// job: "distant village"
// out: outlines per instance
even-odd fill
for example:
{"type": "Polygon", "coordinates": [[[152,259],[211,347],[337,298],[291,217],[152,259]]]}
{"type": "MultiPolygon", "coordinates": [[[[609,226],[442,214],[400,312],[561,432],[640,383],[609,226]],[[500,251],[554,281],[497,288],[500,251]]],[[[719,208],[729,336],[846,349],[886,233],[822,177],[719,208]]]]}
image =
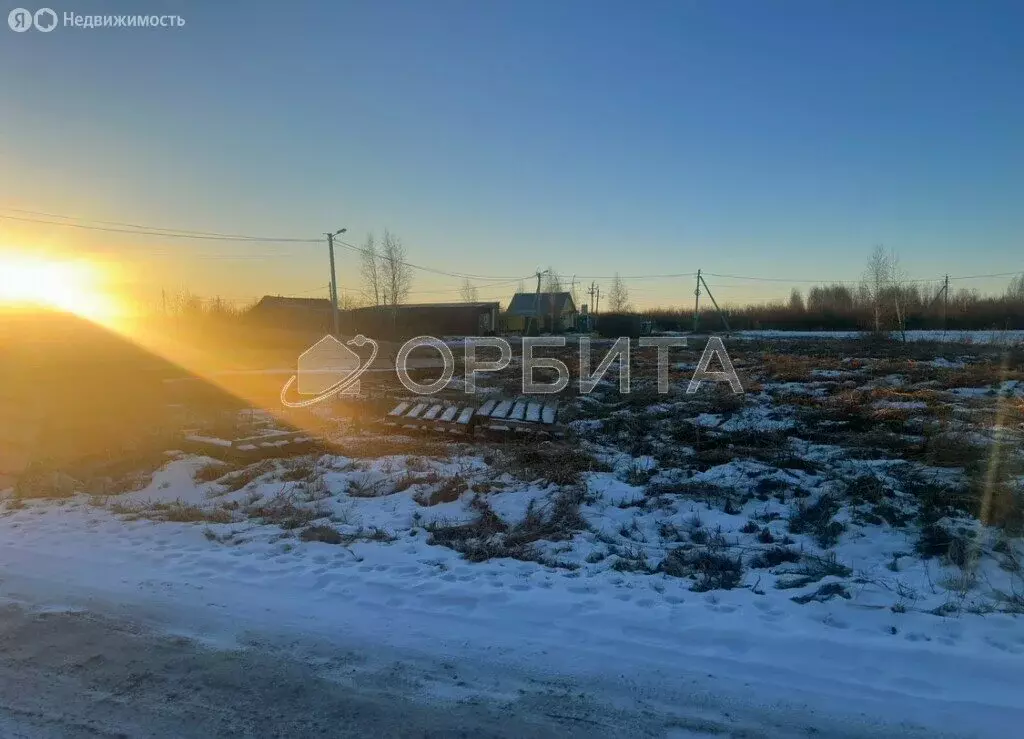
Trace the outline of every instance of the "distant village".
{"type": "MultiPolygon", "coordinates": [[[[420,335],[445,336],[531,335],[573,333],[587,333],[596,329],[587,305],[577,305],[570,292],[517,292],[504,306],[498,301],[419,303],[372,306],[344,309],[338,311],[339,331],[343,335],[358,334],[387,338],[396,338],[420,335]]],[[[307,298],[266,295],[249,312],[250,319],[266,326],[291,329],[332,331],[334,319],[331,300],[324,298],[307,298]]],[[[635,316],[635,332],[643,331],[645,322],[635,316]]]]}

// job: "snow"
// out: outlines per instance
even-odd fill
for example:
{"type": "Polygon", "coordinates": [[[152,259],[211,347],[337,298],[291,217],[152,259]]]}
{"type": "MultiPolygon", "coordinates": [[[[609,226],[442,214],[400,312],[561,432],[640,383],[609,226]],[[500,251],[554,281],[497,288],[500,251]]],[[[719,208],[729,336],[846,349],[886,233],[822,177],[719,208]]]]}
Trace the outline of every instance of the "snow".
{"type": "Polygon", "coordinates": [[[224,447],[232,447],[232,441],[218,438],[205,436],[194,434],[189,434],[184,438],[189,441],[209,444],[224,447]]]}
{"type": "MultiPolygon", "coordinates": [[[[422,530],[406,531],[392,543],[359,543],[346,547],[281,540],[268,526],[179,524],[121,520],[107,511],[76,501],[65,504],[31,503],[0,518],[1,569],[7,595],[34,593],[71,607],[83,600],[107,599],[152,611],[180,633],[199,635],[214,644],[230,645],[235,637],[251,629],[329,637],[344,643],[408,651],[459,664],[485,658],[492,664],[571,680],[594,691],[642,692],[663,699],[707,691],[731,705],[768,706],[784,713],[804,704],[825,715],[864,724],[866,712],[893,737],[909,724],[992,737],[1011,735],[1024,717],[1019,690],[1024,633],[1015,618],[999,614],[944,619],[916,612],[893,613],[874,596],[799,606],[789,601],[789,592],[763,587],[756,598],[745,590],[697,594],[676,579],[610,571],[557,571],[535,563],[503,559],[470,564],[449,549],[427,545],[422,530]],[[208,540],[203,531],[235,536],[230,545],[208,540]]],[[[358,500],[358,517],[399,522],[412,509],[391,497],[358,500]]],[[[538,491],[515,491],[516,510],[538,491]]],[[[598,484],[607,491],[624,484],[606,476],[598,484]]],[[[903,544],[852,542],[849,549],[903,544]]]]}
{"type": "MultiPolygon", "coordinates": [[[[906,332],[906,341],[929,341],[966,344],[1024,345],[1024,331],[1016,330],[966,331],[916,330],[906,332]]],[[[865,332],[855,331],[822,331],[746,330],[735,332],[734,337],[744,339],[761,339],[780,338],[803,339],[849,339],[864,336],[865,332]]],[[[891,337],[895,339],[903,338],[898,332],[892,332],[891,337]]]]}
{"type": "Polygon", "coordinates": [[[927,403],[922,401],[897,401],[879,400],[872,403],[872,407],[882,409],[911,410],[923,410],[928,408],[927,403]]]}
{"type": "MultiPolygon", "coordinates": [[[[129,503],[139,504],[163,502],[180,502],[192,505],[200,505],[209,504],[210,487],[197,484],[193,479],[196,471],[207,464],[217,464],[217,461],[207,457],[189,457],[184,459],[176,460],[155,472],[150,483],[141,490],[121,496],[120,500],[129,503]]],[[[229,468],[225,467],[225,473],[229,468]]]]}

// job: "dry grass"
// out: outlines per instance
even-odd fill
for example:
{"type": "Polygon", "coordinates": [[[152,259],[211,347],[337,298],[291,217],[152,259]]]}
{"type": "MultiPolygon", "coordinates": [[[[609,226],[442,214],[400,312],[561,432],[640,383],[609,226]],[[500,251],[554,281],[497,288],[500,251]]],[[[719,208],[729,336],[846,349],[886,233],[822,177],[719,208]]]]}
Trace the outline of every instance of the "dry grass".
{"type": "Polygon", "coordinates": [[[467,481],[460,475],[454,475],[454,476],[444,479],[438,487],[429,492],[415,496],[416,502],[424,506],[432,506],[440,504],[453,502],[459,499],[468,489],[467,481]]]}
{"type": "Polygon", "coordinates": [[[743,573],[743,566],[741,558],[708,548],[692,549],[683,546],[670,551],[658,567],[659,571],[674,577],[691,577],[695,579],[692,590],[696,592],[705,592],[718,589],[734,589],[741,584],[743,573]]]}
{"type": "Polygon", "coordinates": [[[330,509],[319,506],[306,506],[298,503],[294,493],[279,493],[268,500],[255,503],[247,507],[246,514],[251,518],[259,519],[262,523],[277,525],[286,530],[299,528],[319,519],[330,517],[331,513],[330,509]]]}
{"type": "Polygon", "coordinates": [[[229,473],[220,478],[219,483],[229,492],[241,490],[260,477],[277,469],[274,461],[267,459],[229,473]]]}
{"type": "MultiPolygon", "coordinates": [[[[505,557],[529,561],[541,561],[541,557],[533,545],[539,541],[556,541],[570,538],[578,531],[585,529],[586,525],[578,510],[583,498],[581,490],[565,490],[559,492],[546,507],[530,504],[523,519],[512,526],[496,515],[484,496],[475,496],[470,505],[477,515],[472,521],[454,524],[439,522],[428,525],[429,543],[443,545],[460,552],[469,561],[479,561],[505,557]]],[[[544,562],[558,567],[558,562],[544,562]]]]}
{"type": "Polygon", "coordinates": [[[817,370],[828,370],[845,369],[836,357],[820,357],[789,354],[768,354],[763,359],[762,366],[766,379],[775,382],[810,382],[813,378],[813,372],[817,370]]]}
{"type": "Polygon", "coordinates": [[[222,524],[232,522],[234,517],[230,510],[220,506],[201,506],[178,500],[166,502],[127,504],[116,502],[110,505],[110,510],[114,513],[136,517],[142,517],[159,521],[186,523],[194,523],[201,522],[222,524]]]}
{"type": "Polygon", "coordinates": [[[970,467],[979,463],[986,453],[985,447],[979,444],[967,434],[959,433],[941,433],[928,437],[925,448],[925,460],[929,465],[943,467],[970,467]]]}
{"type": "Polygon", "coordinates": [[[579,483],[585,473],[597,471],[606,471],[607,467],[576,445],[567,444],[563,442],[544,441],[528,443],[516,442],[503,446],[493,460],[493,465],[496,470],[508,473],[519,479],[526,481],[542,480],[548,483],[558,485],[573,485],[579,483]]]}

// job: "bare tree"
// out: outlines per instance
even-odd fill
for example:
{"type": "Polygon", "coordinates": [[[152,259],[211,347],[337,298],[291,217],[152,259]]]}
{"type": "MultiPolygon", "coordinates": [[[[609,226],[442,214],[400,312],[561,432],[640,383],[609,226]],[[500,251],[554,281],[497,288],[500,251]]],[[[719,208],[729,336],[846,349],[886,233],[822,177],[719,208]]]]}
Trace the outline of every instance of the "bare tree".
{"type": "Polygon", "coordinates": [[[849,312],[853,310],[856,301],[852,292],[846,285],[840,284],[813,286],[809,291],[806,304],[807,309],[812,312],[830,311],[835,312],[849,312]]]}
{"type": "Polygon", "coordinates": [[[890,280],[890,261],[889,256],[881,245],[877,245],[868,260],[862,280],[861,291],[865,299],[871,307],[873,319],[873,328],[876,333],[881,331],[882,306],[885,292],[890,280]]]}
{"type": "Polygon", "coordinates": [[[801,313],[805,311],[805,305],[803,297],[799,289],[793,287],[789,300],[789,307],[792,311],[801,313]]]}
{"type": "Polygon", "coordinates": [[[901,267],[899,257],[894,251],[890,250],[887,256],[889,286],[896,313],[898,330],[900,331],[902,341],[906,343],[906,309],[910,296],[910,291],[908,290],[907,277],[905,270],[901,267]]]}
{"type": "Polygon", "coordinates": [[[562,279],[552,267],[547,267],[543,281],[542,291],[549,293],[557,293],[562,292],[562,279]]]}
{"type": "Polygon", "coordinates": [[[1011,279],[1006,294],[1007,300],[1019,303],[1024,304],[1024,272],[1011,279]]]}
{"type": "Polygon", "coordinates": [[[579,304],[578,291],[576,285],[576,277],[577,276],[573,275],[570,284],[569,289],[573,304],[578,309],[579,304]]]}
{"type": "Polygon", "coordinates": [[[615,273],[610,291],[608,297],[608,310],[613,313],[629,312],[631,309],[629,298],[628,290],[618,273],[615,273]]]}
{"type": "Polygon", "coordinates": [[[467,278],[465,278],[460,289],[460,293],[463,301],[469,303],[474,303],[479,302],[479,295],[477,287],[467,278]]]}
{"type": "Polygon", "coordinates": [[[360,302],[356,297],[350,293],[346,293],[338,296],[338,302],[339,310],[346,311],[359,307],[360,302]]]}
{"type": "Polygon", "coordinates": [[[382,305],[384,289],[380,255],[372,232],[367,237],[363,249],[361,259],[361,273],[363,281],[363,290],[366,300],[376,306],[382,305]]]}
{"type": "Polygon", "coordinates": [[[410,291],[412,282],[412,268],[407,264],[405,251],[400,239],[389,231],[385,229],[380,254],[380,266],[383,303],[394,307],[400,304],[406,300],[410,291]]]}
{"type": "MultiPolygon", "coordinates": [[[[558,303],[557,295],[562,292],[562,280],[554,268],[549,266],[544,273],[543,284],[542,291],[548,295],[546,306],[549,313],[549,325],[551,330],[555,332],[557,323],[558,303]]],[[[540,305],[538,308],[538,313],[542,310],[545,305],[544,299],[540,299],[540,305]]]]}

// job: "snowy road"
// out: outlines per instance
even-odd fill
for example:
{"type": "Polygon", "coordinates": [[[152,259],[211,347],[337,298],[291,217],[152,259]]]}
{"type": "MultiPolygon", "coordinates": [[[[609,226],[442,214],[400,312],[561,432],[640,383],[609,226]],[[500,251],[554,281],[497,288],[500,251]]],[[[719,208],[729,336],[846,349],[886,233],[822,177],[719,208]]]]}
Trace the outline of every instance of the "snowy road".
{"type": "Polygon", "coordinates": [[[409,700],[400,669],[359,686],[323,677],[314,667],[278,654],[268,647],[226,651],[203,648],[190,640],[149,634],[129,622],[108,619],[82,612],[27,612],[15,606],[0,608],[0,734],[7,739],[134,737],[181,739],[238,736],[282,737],[459,736],[475,737],[590,736],[598,726],[551,717],[568,707],[555,700],[517,710],[483,704],[439,707],[409,700]]]}
{"type": "Polygon", "coordinates": [[[1002,631],[1008,651],[939,639],[901,640],[861,633],[819,610],[831,625],[804,625],[771,609],[732,604],[729,593],[711,598],[690,593],[687,601],[663,603],[621,587],[598,595],[596,583],[546,574],[531,563],[470,564],[455,558],[434,577],[413,570],[413,544],[357,545],[351,550],[319,544],[286,552],[254,543],[228,547],[205,539],[200,526],[123,520],[82,503],[32,505],[0,519],[0,595],[5,600],[0,686],[4,736],[187,736],[186,727],[196,726],[196,736],[400,736],[661,736],[998,737],[1024,719],[1019,693],[1020,658],[1012,645],[1020,630],[1014,620],[990,619],[990,642],[1002,631]],[[506,567],[508,587],[495,587],[500,567],[506,567]]]}

